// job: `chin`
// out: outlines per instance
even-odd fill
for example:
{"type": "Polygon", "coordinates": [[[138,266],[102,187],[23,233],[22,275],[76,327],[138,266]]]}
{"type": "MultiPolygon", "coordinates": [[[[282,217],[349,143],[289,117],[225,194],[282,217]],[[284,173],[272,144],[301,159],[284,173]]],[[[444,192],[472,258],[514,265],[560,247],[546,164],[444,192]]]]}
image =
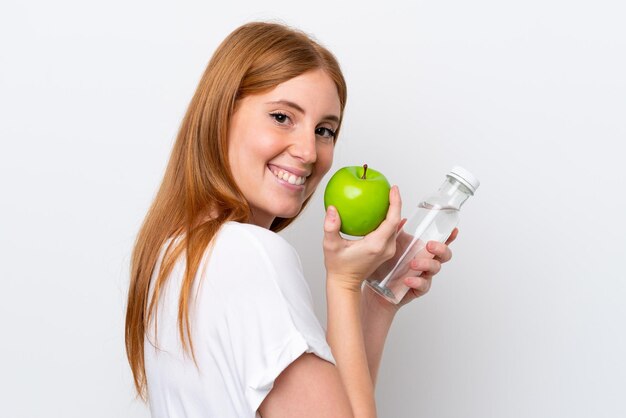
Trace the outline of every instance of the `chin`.
{"type": "Polygon", "coordinates": [[[283,208],[283,210],[276,211],[276,217],[284,218],[286,219],[290,219],[295,217],[300,213],[302,206],[303,205],[299,205],[298,207],[287,208],[283,208]]]}

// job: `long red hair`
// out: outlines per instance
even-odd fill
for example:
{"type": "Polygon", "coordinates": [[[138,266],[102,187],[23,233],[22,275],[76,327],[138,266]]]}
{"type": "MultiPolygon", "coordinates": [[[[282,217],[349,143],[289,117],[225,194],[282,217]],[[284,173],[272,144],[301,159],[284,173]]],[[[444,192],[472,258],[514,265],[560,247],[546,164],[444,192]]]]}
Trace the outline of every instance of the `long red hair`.
{"type": "MultiPolygon", "coordinates": [[[[148,325],[155,314],[160,292],[178,257],[184,252],[186,259],[186,269],[180,293],[178,314],[179,334],[184,347],[193,354],[188,311],[193,281],[205,250],[222,225],[226,221],[248,222],[251,214],[249,205],[234,181],[228,162],[228,127],[237,101],[247,96],[265,92],[290,79],[314,69],[323,69],[336,84],[341,106],[341,120],[347,97],[346,84],[337,61],[331,53],[304,33],[279,24],[256,22],[244,25],[232,32],[220,45],[209,62],[183,119],[161,185],[140,229],[133,249],[125,328],[126,350],[138,394],[146,400],[146,380],[144,360],[144,339],[148,325]],[[169,242],[155,281],[151,283],[156,262],[162,247],[168,239],[181,235],[181,240],[169,242]]],[[[276,218],[270,227],[271,231],[281,231],[294,219],[276,218]]],[[[304,203],[302,209],[309,202],[310,196],[304,203]]]]}

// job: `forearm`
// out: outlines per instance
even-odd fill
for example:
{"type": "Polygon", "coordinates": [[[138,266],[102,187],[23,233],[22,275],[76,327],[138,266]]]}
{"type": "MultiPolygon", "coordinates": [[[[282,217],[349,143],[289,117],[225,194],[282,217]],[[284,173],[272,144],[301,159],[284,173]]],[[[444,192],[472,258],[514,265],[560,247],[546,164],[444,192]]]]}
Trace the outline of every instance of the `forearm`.
{"type": "Polygon", "coordinates": [[[370,374],[361,325],[361,309],[360,305],[361,295],[359,289],[349,289],[335,284],[331,277],[327,277],[327,340],[332,350],[342,380],[350,401],[352,408],[355,417],[376,417],[376,410],[374,394],[374,388],[370,374]]]}
{"type": "Polygon", "coordinates": [[[360,303],[361,311],[362,330],[369,371],[371,376],[373,386],[375,386],[387,336],[396,313],[397,309],[388,302],[377,295],[368,286],[364,286],[362,292],[362,298],[360,303]]]}

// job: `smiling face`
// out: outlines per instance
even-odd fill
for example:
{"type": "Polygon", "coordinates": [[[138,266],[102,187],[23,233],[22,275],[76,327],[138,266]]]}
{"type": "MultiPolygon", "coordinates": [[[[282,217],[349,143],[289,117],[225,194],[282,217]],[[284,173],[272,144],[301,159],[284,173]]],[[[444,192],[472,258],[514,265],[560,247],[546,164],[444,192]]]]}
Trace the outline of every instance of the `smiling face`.
{"type": "Polygon", "coordinates": [[[335,134],[338,127],[341,108],[336,86],[330,77],[323,70],[313,70],[305,73],[280,84],[266,93],[248,96],[238,101],[230,123],[228,141],[230,165],[234,179],[250,205],[252,212],[251,222],[267,229],[276,217],[291,218],[298,214],[304,201],[311,195],[332,164],[335,134]]]}

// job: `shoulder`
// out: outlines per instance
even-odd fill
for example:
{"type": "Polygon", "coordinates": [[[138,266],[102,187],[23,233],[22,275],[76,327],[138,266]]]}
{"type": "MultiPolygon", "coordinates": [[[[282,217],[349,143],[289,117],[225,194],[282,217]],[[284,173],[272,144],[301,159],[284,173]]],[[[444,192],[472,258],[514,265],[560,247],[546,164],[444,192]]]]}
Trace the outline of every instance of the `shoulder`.
{"type": "MultiPolygon", "coordinates": [[[[296,251],[285,239],[276,233],[254,225],[228,222],[222,226],[216,239],[205,279],[210,285],[210,293],[219,295],[219,302],[225,311],[221,325],[227,329],[227,346],[235,360],[237,372],[247,388],[245,393],[252,410],[256,410],[271,388],[276,377],[303,353],[312,353],[334,364],[334,359],[325,338],[325,332],[314,312],[313,300],[296,251]]],[[[215,315],[206,314],[204,318],[215,318],[215,315]]]]}
{"type": "Polygon", "coordinates": [[[215,247],[221,249],[220,254],[225,250],[234,255],[238,254],[242,255],[244,254],[256,256],[266,259],[272,265],[285,263],[290,264],[294,263],[298,266],[301,266],[299,257],[294,247],[280,235],[270,230],[255,225],[236,222],[231,221],[224,224],[220,230],[216,238],[215,247]]]}
{"type": "Polygon", "coordinates": [[[236,289],[241,291],[240,297],[255,296],[255,292],[266,293],[274,289],[279,290],[283,294],[290,294],[297,293],[304,297],[310,297],[310,291],[304,277],[301,261],[295,249],[282,237],[276,233],[254,225],[235,222],[228,222],[223,224],[210,247],[206,252],[204,258],[207,267],[206,276],[209,281],[220,280],[219,287],[228,286],[231,292],[236,289]],[[217,277],[230,277],[227,282],[217,277]]]}
{"type": "Polygon", "coordinates": [[[220,235],[231,235],[248,238],[272,245],[291,247],[291,245],[282,237],[278,234],[268,229],[260,227],[256,225],[231,221],[224,223],[220,231],[220,235]]]}

